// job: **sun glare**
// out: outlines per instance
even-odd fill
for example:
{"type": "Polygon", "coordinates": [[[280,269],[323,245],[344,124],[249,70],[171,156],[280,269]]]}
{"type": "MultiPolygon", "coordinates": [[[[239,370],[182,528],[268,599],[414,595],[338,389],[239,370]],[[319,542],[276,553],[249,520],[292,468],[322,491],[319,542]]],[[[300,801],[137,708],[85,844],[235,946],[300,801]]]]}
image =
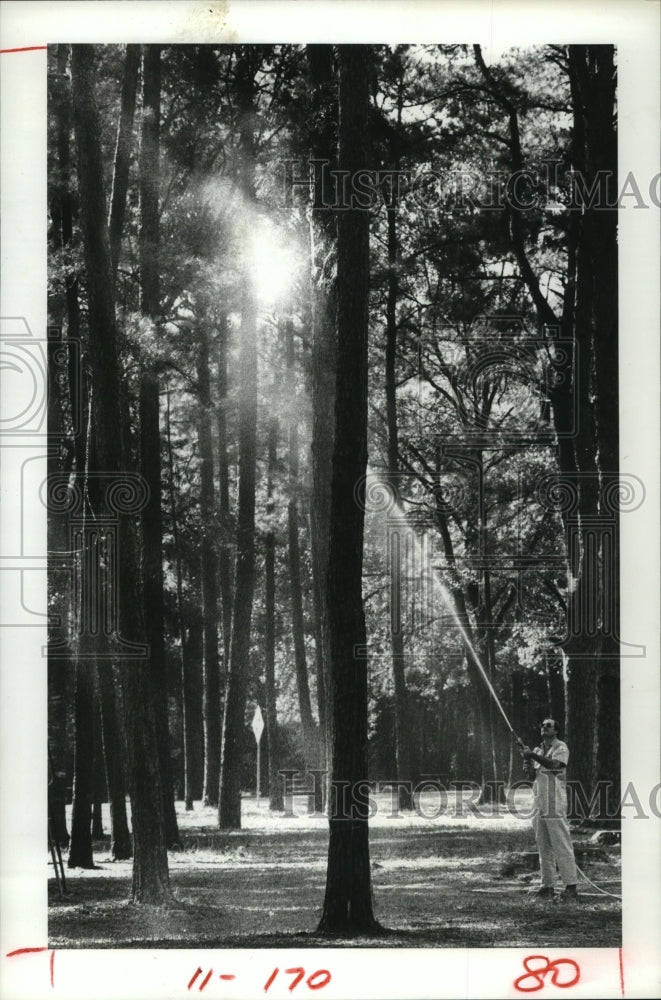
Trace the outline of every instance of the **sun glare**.
{"type": "Polygon", "coordinates": [[[293,292],[297,271],[300,264],[300,258],[287,234],[274,225],[271,220],[262,218],[256,224],[248,236],[247,244],[249,264],[253,285],[259,302],[264,306],[283,305],[293,292]]]}

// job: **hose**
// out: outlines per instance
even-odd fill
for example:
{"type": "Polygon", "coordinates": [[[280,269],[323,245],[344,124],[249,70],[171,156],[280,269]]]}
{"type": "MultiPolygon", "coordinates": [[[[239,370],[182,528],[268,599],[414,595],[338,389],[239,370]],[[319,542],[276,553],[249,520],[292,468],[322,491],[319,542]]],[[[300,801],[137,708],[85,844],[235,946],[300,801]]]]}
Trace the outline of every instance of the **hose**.
{"type": "Polygon", "coordinates": [[[599,892],[605,895],[618,900],[622,901],[622,896],[610,892],[598,886],[581,870],[577,864],[576,866],[576,870],[583,878],[587,882],[594,888],[599,892]]]}

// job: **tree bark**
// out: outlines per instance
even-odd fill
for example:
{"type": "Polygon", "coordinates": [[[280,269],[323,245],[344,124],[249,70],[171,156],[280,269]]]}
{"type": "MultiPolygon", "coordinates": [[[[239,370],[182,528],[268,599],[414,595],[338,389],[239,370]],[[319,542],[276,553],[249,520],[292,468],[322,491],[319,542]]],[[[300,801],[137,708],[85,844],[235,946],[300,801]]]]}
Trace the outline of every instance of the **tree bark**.
{"type": "Polygon", "coordinates": [[[571,45],[568,51],[574,103],[575,132],[574,155],[589,187],[602,170],[608,179],[604,193],[609,195],[607,204],[587,209],[594,237],[592,246],[590,275],[593,285],[595,417],[601,473],[616,475],[619,469],[619,428],[618,411],[619,389],[618,362],[618,285],[617,210],[614,197],[618,191],[616,109],[616,74],[613,45],[571,45]]]}
{"type": "MultiPolygon", "coordinates": [[[[158,757],[161,776],[166,843],[168,848],[179,848],[180,844],[175,811],[168,720],[167,670],[164,637],[160,437],[159,416],[159,385],[157,376],[151,367],[143,366],[140,381],[139,404],[140,430],[140,471],[149,488],[149,499],[142,512],[143,558],[142,563],[143,595],[146,635],[150,650],[149,661],[154,700],[158,757]]],[[[159,179],[161,56],[159,45],[149,45],[145,47],[143,63],[143,102],[140,157],[140,302],[142,314],[151,319],[157,340],[160,316],[159,261],[160,244],[159,221],[159,179]]]]}
{"type": "Polygon", "coordinates": [[[106,799],[107,790],[105,777],[101,731],[101,725],[100,708],[98,696],[98,689],[94,689],[94,749],[93,772],[93,798],[92,821],[92,841],[104,838],[102,810],[102,804],[106,799]]]}
{"type": "MultiPolygon", "coordinates": [[[[312,286],[312,427],[311,448],[312,492],[310,512],[314,595],[316,604],[316,653],[319,712],[328,769],[331,757],[329,709],[330,693],[329,667],[330,649],[328,610],[326,604],[330,515],[330,480],[334,438],[337,335],[335,322],[336,300],[336,280],[333,272],[337,257],[337,233],[335,213],[313,210],[310,214],[310,240],[312,269],[315,276],[312,286]]],[[[337,164],[337,86],[333,66],[333,51],[330,45],[309,45],[306,49],[311,89],[311,118],[313,129],[310,139],[311,157],[328,161],[329,171],[337,164]]],[[[324,203],[326,173],[316,174],[314,195],[315,203],[324,203]]]]}
{"type": "MultiPolygon", "coordinates": [[[[240,765],[243,753],[246,688],[249,663],[251,624],[255,577],[255,497],[256,475],[257,373],[257,306],[248,260],[242,261],[241,324],[238,375],[241,387],[238,421],[239,480],[237,512],[237,541],[230,659],[224,708],[218,821],[221,829],[237,829],[241,827],[241,802],[240,765]]],[[[236,76],[237,96],[240,115],[240,142],[243,159],[240,181],[243,194],[249,205],[255,202],[254,156],[255,76],[261,56],[245,47],[237,65],[236,76]]]]}
{"type": "Polygon", "coordinates": [[[276,699],[275,672],[275,534],[273,528],[274,507],[273,484],[277,456],[278,424],[277,417],[269,420],[268,439],[267,501],[266,508],[268,527],[265,539],[265,649],[264,657],[265,673],[266,729],[269,772],[269,808],[273,811],[280,811],[284,809],[282,782],[279,772],[280,762],[276,699]]]}
{"type": "Polygon", "coordinates": [[[300,562],[298,492],[300,488],[299,473],[298,425],[294,360],[294,345],[293,324],[289,320],[285,328],[289,409],[288,432],[288,464],[289,496],[287,512],[288,534],[288,551],[292,628],[296,681],[302,730],[305,764],[308,769],[318,766],[317,733],[312,713],[305,645],[301,575],[300,562]]]}
{"type": "Polygon", "coordinates": [[[103,747],[108,791],[111,828],[111,857],[115,860],[123,860],[132,857],[132,843],[128,823],[126,808],[126,787],[123,756],[123,743],[120,731],[120,720],[116,698],[115,681],[112,664],[108,661],[100,658],[97,662],[97,666],[103,747]]]}
{"type": "Polygon", "coordinates": [[[140,416],[140,458],[141,474],[150,487],[150,496],[142,514],[142,528],[144,544],[143,565],[143,595],[145,614],[145,628],[150,650],[149,658],[157,732],[157,747],[162,780],[163,810],[167,845],[169,849],[181,847],[175,813],[168,719],[167,669],[164,635],[162,552],[161,476],[160,459],[159,401],[158,379],[151,373],[144,372],[141,377],[139,406],[140,416]]]}
{"type": "MultiPolygon", "coordinates": [[[[525,718],[523,698],[524,692],[524,679],[522,670],[515,667],[511,673],[511,712],[510,717],[516,734],[521,735],[525,733],[525,718]]],[[[522,778],[519,754],[514,751],[515,744],[513,740],[511,746],[508,781],[509,785],[522,778]]],[[[564,731],[563,716],[558,720],[564,731]]]]}
{"type": "Polygon", "coordinates": [[[198,433],[200,457],[200,505],[202,525],[201,554],[202,609],[204,622],[203,643],[203,695],[204,765],[203,805],[217,807],[221,746],[221,702],[217,623],[218,610],[215,508],[211,415],[208,332],[203,318],[200,324],[200,340],[197,375],[198,379],[200,412],[198,433]]]}
{"type": "MultiPolygon", "coordinates": [[[[191,668],[188,674],[190,696],[191,770],[191,796],[193,800],[202,799],[203,787],[204,758],[203,717],[203,680],[200,666],[203,660],[203,622],[200,614],[191,613],[189,609],[186,633],[188,654],[187,661],[191,668]]],[[[195,612],[200,607],[201,599],[195,605],[195,612]]]]}
{"type": "MultiPolygon", "coordinates": [[[[68,867],[94,868],[91,830],[94,782],[95,712],[94,691],[95,647],[90,620],[94,612],[86,582],[91,579],[98,560],[98,548],[100,544],[100,532],[88,530],[86,523],[87,510],[83,506],[82,523],[75,535],[74,549],[77,553],[74,618],[75,626],[74,710],[74,767],[71,833],[68,862],[68,867]]],[[[92,458],[92,407],[90,398],[87,410],[88,416],[85,441],[83,477],[85,501],[88,503],[89,475],[92,458]]],[[[96,497],[92,496],[91,503],[95,504],[96,497]]]]}
{"type": "MultiPolygon", "coordinates": [[[[489,698],[487,723],[489,744],[488,744],[490,780],[484,785],[482,800],[486,802],[500,801],[504,801],[504,787],[498,783],[502,780],[501,767],[504,763],[505,742],[503,738],[501,717],[495,718],[496,710],[493,699],[489,698]]],[[[491,572],[486,566],[480,570],[482,590],[478,629],[482,634],[483,662],[489,680],[495,690],[496,660],[495,625],[491,592],[491,572]]],[[[487,559],[489,554],[487,510],[484,500],[484,458],[482,450],[478,448],[476,456],[476,464],[480,481],[480,514],[479,518],[480,540],[480,556],[487,559]]],[[[482,413],[485,424],[489,421],[486,406],[482,413]]]]}
{"type": "Polygon", "coordinates": [[[587,208],[582,217],[584,238],[582,283],[587,287],[584,321],[591,333],[592,389],[594,399],[594,432],[590,445],[596,448],[600,490],[599,499],[594,504],[602,521],[611,521],[612,536],[602,535],[599,585],[602,616],[600,669],[595,670],[596,698],[599,707],[596,778],[611,782],[609,815],[616,814],[620,799],[619,684],[619,512],[614,505],[604,507],[604,495],[619,474],[618,262],[616,193],[619,189],[617,169],[616,78],[613,45],[571,45],[569,49],[569,68],[574,111],[573,158],[589,187],[601,175],[607,179],[601,190],[602,205],[587,208]]]}
{"type": "MultiPolygon", "coordinates": [[[[81,212],[88,283],[90,341],[90,363],[95,391],[95,421],[100,469],[121,479],[128,452],[124,439],[128,429],[123,425],[121,401],[123,389],[119,375],[117,333],[100,142],[100,123],[94,95],[94,46],[74,45],[72,55],[73,104],[77,146],[81,212]]],[[[129,756],[128,773],[131,798],[134,847],[132,898],[134,902],[163,903],[171,899],[161,804],[162,798],[150,680],[147,664],[142,658],[122,662],[122,681],[129,756]]],[[[123,639],[139,647],[144,639],[140,616],[139,576],[135,553],[135,540],[126,516],[121,516],[119,526],[120,558],[118,568],[119,628],[123,639]]]]}
{"type": "Polygon", "coordinates": [[[194,754],[192,715],[191,665],[189,661],[189,649],[184,622],[183,597],[183,579],[178,520],[176,510],[174,476],[174,461],[171,434],[170,405],[170,394],[168,390],[167,397],[166,424],[166,438],[169,472],[169,496],[170,518],[174,550],[176,582],[177,610],[177,618],[180,647],[183,763],[185,811],[193,810],[193,791],[192,774],[194,754]]]}
{"type": "MultiPolygon", "coordinates": [[[[332,753],[332,792],[329,823],[330,833],[326,889],[319,933],[355,936],[378,931],[372,908],[367,811],[360,799],[359,783],[367,781],[367,664],[365,656],[365,625],[362,596],[364,513],[364,481],[367,465],[367,361],[369,262],[369,220],[366,212],[354,209],[341,213],[338,222],[337,351],[335,407],[335,435],[332,462],[327,604],[329,616],[332,753]]],[[[368,161],[367,134],[368,90],[367,49],[361,45],[338,46],[340,74],[339,95],[339,166],[351,172],[365,168],[368,161]]]]}
{"type": "MultiPolygon", "coordinates": [[[[386,413],[388,440],[387,449],[389,484],[397,500],[399,496],[399,442],[396,383],[398,277],[399,249],[397,229],[397,204],[394,198],[392,205],[387,211],[388,285],[387,289],[385,373],[386,413]]],[[[411,740],[411,730],[405,672],[405,653],[399,613],[401,589],[401,564],[399,558],[390,558],[391,592],[396,608],[391,606],[391,641],[395,710],[395,745],[398,780],[412,782],[411,740]]],[[[410,788],[400,786],[398,790],[399,808],[406,810],[413,809],[413,797],[410,788]]],[[[401,121],[401,100],[398,114],[401,121]]],[[[399,168],[398,160],[394,169],[399,168]]]]}
{"type": "MultiPolygon", "coordinates": [[[[101,732],[105,767],[109,793],[111,828],[111,855],[116,860],[131,858],[132,849],[126,814],[122,751],[119,735],[112,668],[102,657],[96,663],[101,709],[101,732]]],[[[76,275],[67,274],[65,281],[65,292],[67,311],[68,379],[69,405],[76,470],[79,476],[84,476],[86,444],[82,426],[88,426],[87,400],[83,393],[81,360],[79,287],[76,275]]],[[[68,91],[60,95],[57,138],[58,157],[61,175],[61,189],[58,201],[62,249],[66,250],[72,244],[73,230],[73,204],[70,173],[70,141],[71,119],[70,95],[68,91]]],[[[64,778],[57,778],[55,789],[62,788],[56,799],[58,808],[54,816],[55,831],[61,845],[67,844],[69,839],[64,818],[64,778]]],[[[69,45],[58,45],[58,79],[64,78],[69,55],[69,45]]],[[[67,661],[57,660],[52,664],[58,676],[66,677],[67,661]]],[[[58,775],[64,770],[61,756],[56,754],[54,759],[58,775]]],[[[50,551],[55,551],[58,545],[49,545],[50,551]]],[[[65,536],[62,547],[67,548],[65,536]]]]}
{"type": "Polygon", "coordinates": [[[218,332],[218,371],[217,384],[218,392],[217,415],[218,449],[218,503],[221,532],[218,560],[219,564],[219,583],[223,629],[223,656],[222,673],[226,676],[230,655],[232,611],[231,549],[229,542],[231,527],[227,417],[228,395],[228,342],[229,334],[227,317],[223,315],[218,332]]]}
{"type": "Polygon", "coordinates": [[[68,700],[67,696],[68,678],[70,670],[70,661],[64,657],[49,657],[48,664],[48,741],[50,766],[48,795],[49,811],[56,840],[61,847],[67,846],[70,840],[66,822],[66,724],[68,700]]]}
{"type": "MultiPolygon", "coordinates": [[[[80,329],[80,313],[77,277],[67,272],[65,280],[66,322],[66,338],[49,338],[48,351],[49,378],[51,387],[48,399],[48,430],[57,435],[65,433],[65,415],[68,409],[71,420],[73,455],[67,464],[69,469],[75,459],[76,472],[80,474],[84,466],[84,437],[76,419],[81,403],[80,369],[77,363],[80,329]],[[60,383],[52,377],[55,369],[55,352],[66,343],[68,363],[66,392],[68,398],[62,398],[60,383]]],[[[51,654],[48,659],[48,730],[50,767],[48,804],[55,837],[60,846],[67,846],[70,839],[66,824],[66,763],[67,689],[73,665],[71,656],[56,657],[51,654]]],[[[54,236],[63,252],[67,252],[71,244],[73,231],[73,209],[70,181],[71,94],[66,80],[69,46],[61,44],[57,46],[57,76],[52,89],[53,110],[56,118],[56,139],[59,182],[53,194],[51,209],[53,220],[54,236]]],[[[50,511],[48,518],[48,549],[50,553],[65,552],[69,548],[68,526],[65,519],[50,511]]],[[[49,449],[47,463],[49,476],[61,468],[55,450],[49,449]]],[[[65,601],[71,606],[73,595],[69,576],[65,601]]]]}
{"type": "Polygon", "coordinates": [[[120,119],[118,124],[108,225],[113,278],[116,272],[119,257],[128,189],[130,160],[135,104],[140,64],[140,44],[127,44],[126,49],[124,71],[122,83],[120,119]]]}
{"type": "MultiPolygon", "coordinates": [[[[65,294],[67,310],[67,340],[70,346],[68,352],[68,383],[77,472],[81,474],[84,464],[84,436],[82,432],[82,386],[79,362],[80,321],[79,286],[77,275],[67,272],[65,279],[65,294]]],[[[61,247],[66,252],[72,243],[74,210],[71,186],[71,163],[70,144],[71,122],[71,94],[63,84],[58,90],[57,141],[58,159],[60,171],[60,192],[57,200],[61,227],[61,247]]],[[[58,77],[60,81],[65,78],[70,46],[59,44],[57,58],[58,77]]]]}
{"type": "MultiPolygon", "coordinates": [[[[126,807],[126,735],[122,727],[120,686],[121,681],[119,668],[108,658],[109,647],[105,633],[102,628],[96,640],[99,655],[96,661],[96,680],[100,709],[101,735],[108,793],[111,824],[111,855],[116,861],[131,858],[133,853],[131,834],[129,830],[126,807]]],[[[101,510],[104,502],[99,487],[98,476],[94,474],[88,478],[86,493],[93,510],[101,510]]],[[[88,446],[90,453],[88,472],[97,473],[99,469],[97,442],[98,433],[90,424],[90,438],[88,446]]]]}
{"type": "Polygon", "coordinates": [[[620,669],[618,661],[610,659],[601,664],[598,682],[599,721],[598,739],[597,780],[608,782],[608,794],[604,809],[599,817],[613,819],[620,816],[621,790],[620,759],[620,734],[621,730],[620,695],[620,669]]]}
{"type": "Polygon", "coordinates": [[[89,660],[77,658],[75,665],[74,694],[74,727],[75,731],[73,797],[68,867],[94,868],[91,831],[93,787],[94,723],[94,708],[92,666],[89,660]]]}
{"type": "Polygon", "coordinates": [[[221,829],[239,829],[241,825],[241,803],[240,764],[243,756],[244,726],[247,675],[249,667],[250,636],[255,573],[255,505],[257,388],[256,383],[257,352],[256,347],[256,312],[254,294],[250,285],[250,277],[244,274],[243,285],[239,375],[242,391],[239,406],[239,486],[237,520],[237,542],[231,648],[223,720],[218,821],[221,829]]]}

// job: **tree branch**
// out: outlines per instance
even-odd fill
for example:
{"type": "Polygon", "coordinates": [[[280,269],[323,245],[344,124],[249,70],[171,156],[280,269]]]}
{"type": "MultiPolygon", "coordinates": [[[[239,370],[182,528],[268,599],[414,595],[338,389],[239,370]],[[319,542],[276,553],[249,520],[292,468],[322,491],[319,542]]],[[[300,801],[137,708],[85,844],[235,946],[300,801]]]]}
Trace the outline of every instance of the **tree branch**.
{"type": "MultiPolygon", "coordinates": [[[[508,203],[506,208],[512,244],[519,268],[528,288],[542,323],[553,326],[558,324],[558,319],[542,292],[538,279],[533,270],[525,250],[520,214],[508,203]]],[[[515,175],[523,170],[523,160],[517,110],[515,106],[504,93],[484,61],[480,44],[473,45],[476,64],[486,83],[488,91],[508,117],[509,123],[511,164],[515,175]]]]}

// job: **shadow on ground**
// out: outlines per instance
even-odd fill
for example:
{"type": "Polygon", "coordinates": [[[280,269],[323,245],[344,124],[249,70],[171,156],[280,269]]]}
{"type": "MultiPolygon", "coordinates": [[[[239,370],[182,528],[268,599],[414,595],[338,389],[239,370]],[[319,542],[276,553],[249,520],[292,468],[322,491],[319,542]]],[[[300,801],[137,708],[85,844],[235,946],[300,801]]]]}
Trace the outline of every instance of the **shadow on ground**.
{"type": "MultiPolygon", "coordinates": [[[[440,827],[411,827],[405,823],[371,830],[371,855],[375,914],[385,929],[384,935],[354,940],[321,938],[315,934],[324,895],[327,843],[327,825],[321,822],[318,829],[297,829],[296,822],[285,821],[267,831],[250,830],[224,836],[212,827],[197,827],[182,832],[183,850],[170,854],[170,874],[176,904],[168,908],[130,905],[131,863],[109,861],[107,843],[96,843],[95,872],[68,871],[67,895],[60,899],[54,878],[49,880],[49,946],[61,948],[139,948],[408,947],[618,947],[621,942],[621,907],[616,899],[600,895],[588,884],[579,884],[580,903],[537,902],[530,892],[536,876],[521,871],[513,876],[499,875],[507,858],[531,845],[526,823],[518,829],[504,829],[495,822],[440,827]]],[[[619,856],[616,848],[586,868],[589,878],[618,894],[619,856]]]]}

